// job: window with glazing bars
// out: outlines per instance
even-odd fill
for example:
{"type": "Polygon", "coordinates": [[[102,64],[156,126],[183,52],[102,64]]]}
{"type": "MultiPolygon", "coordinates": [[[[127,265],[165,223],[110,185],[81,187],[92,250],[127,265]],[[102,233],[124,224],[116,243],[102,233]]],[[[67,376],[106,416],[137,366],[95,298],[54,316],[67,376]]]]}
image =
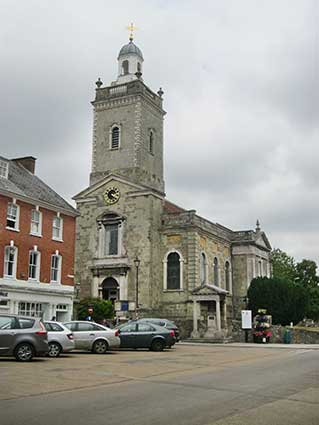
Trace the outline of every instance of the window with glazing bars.
{"type": "Polygon", "coordinates": [[[7,209],[7,227],[14,229],[17,229],[18,227],[18,207],[16,204],[10,203],[9,202],[7,209]]]}

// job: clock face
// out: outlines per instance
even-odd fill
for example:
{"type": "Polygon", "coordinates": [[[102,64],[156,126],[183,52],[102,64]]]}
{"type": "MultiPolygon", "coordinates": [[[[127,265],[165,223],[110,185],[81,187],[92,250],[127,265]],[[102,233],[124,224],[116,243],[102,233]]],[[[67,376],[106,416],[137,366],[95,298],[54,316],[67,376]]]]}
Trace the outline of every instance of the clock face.
{"type": "Polygon", "coordinates": [[[104,197],[105,204],[109,205],[114,204],[119,200],[120,196],[120,192],[118,188],[116,187],[109,187],[104,193],[103,197],[104,197]]]}

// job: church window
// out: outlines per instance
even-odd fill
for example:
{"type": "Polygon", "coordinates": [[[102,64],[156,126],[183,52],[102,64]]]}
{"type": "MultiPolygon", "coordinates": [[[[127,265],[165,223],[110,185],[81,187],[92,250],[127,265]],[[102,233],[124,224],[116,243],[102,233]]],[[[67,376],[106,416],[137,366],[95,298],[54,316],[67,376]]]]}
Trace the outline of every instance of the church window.
{"type": "Polygon", "coordinates": [[[153,130],[150,130],[149,137],[149,152],[152,154],[154,154],[154,134],[153,130]]]}
{"type": "Polygon", "coordinates": [[[214,284],[215,286],[219,286],[219,273],[218,260],[215,256],[214,261],[213,271],[214,279],[214,284]]]}
{"type": "Polygon", "coordinates": [[[205,253],[202,252],[200,255],[200,283],[201,285],[205,285],[206,283],[206,276],[207,278],[206,271],[206,258],[205,253]]]}
{"type": "Polygon", "coordinates": [[[139,61],[137,64],[137,71],[140,72],[141,72],[141,65],[139,61]]]}
{"type": "Polygon", "coordinates": [[[225,280],[226,290],[230,292],[231,291],[230,282],[230,265],[229,261],[226,261],[225,266],[225,280]]]}
{"type": "Polygon", "coordinates": [[[113,126],[111,130],[111,149],[118,149],[120,144],[120,128],[117,126],[113,126]]]}
{"type": "Polygon", "coordinates": [[[108,213],[110,214],[105,214],[102,218],[98,220],[99,232],[99,257],[113,256],[121,255],[121,247],[122,225],[122,219],[116,214],[108,213]]]}
{"type": "Polygon", "coordinates": [[[117,255],[118,253],[118,224],[105,224],[104,226],[105,232],[105,236],[104,253],[106,256],[113,255],[117,255]]]}
{"type": "Polygon", "coordinates": [[[122,63],[122,70],[124,75],[130,74],[129,73],[129,62],[128,60],[124,60],[122,63]]]}
{"type": "Polygon", "coordinates": [[[167,260],[167,289],[170,290],[176,290],[180,289],[180,257],[178,253],[177,252],[173,252],[168,255],[167,260]]]}

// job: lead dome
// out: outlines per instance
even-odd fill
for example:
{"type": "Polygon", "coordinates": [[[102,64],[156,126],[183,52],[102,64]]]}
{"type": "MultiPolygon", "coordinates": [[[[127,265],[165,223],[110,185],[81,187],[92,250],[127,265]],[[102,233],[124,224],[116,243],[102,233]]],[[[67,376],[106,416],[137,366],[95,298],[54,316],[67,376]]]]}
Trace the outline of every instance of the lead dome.
{"type": "Polygon", "coordinates": [[[131,54],[135,54],[139,56],[143,61],[143,55],[141,51],[137,45],[132,41],[130,41],[130,42],[122,47],[119,53],[118,58],[119,60],[121,56],[123,56],[131,54]]]}

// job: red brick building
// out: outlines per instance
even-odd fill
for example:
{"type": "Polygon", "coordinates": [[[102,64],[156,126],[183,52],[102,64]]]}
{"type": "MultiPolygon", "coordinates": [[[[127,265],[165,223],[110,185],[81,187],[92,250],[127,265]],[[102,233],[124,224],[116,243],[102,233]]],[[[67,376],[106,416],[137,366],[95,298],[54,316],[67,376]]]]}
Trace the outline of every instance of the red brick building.
{"type": "Polygon", "coordinates": [[[77,211],[34,174],[35,166],[35,158],[28,157],[9,160],[0,156],[0,312],[6,312],[42,316],[46,319],[50,319],[54,316],[59,320],[69,320],[72,315],[74,287],[74,268],[75,222],[77,211]]]}

